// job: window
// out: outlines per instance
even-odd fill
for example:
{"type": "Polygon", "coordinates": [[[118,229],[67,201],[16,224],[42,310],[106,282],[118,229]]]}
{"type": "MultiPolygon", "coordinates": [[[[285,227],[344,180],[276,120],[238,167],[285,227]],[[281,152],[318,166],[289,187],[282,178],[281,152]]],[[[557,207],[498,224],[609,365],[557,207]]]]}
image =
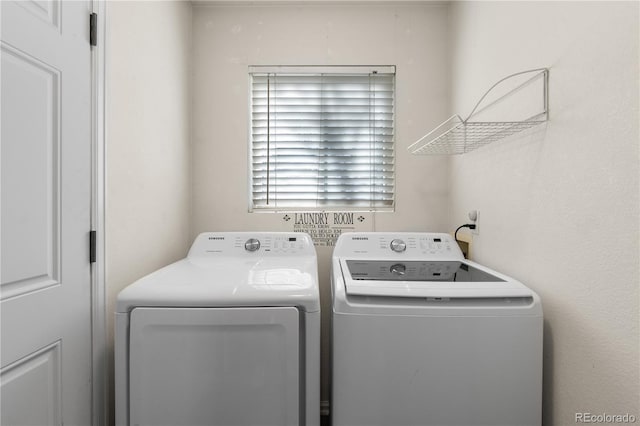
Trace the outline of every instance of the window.
{"type": "Polygon", "coordinates": [[[394,206],[394,114],[395,66],[377,67],[250,67],[251,89],[250,169],[251,173],[251,210],[302,210],[325,209],[392,210],[394,206]]]}

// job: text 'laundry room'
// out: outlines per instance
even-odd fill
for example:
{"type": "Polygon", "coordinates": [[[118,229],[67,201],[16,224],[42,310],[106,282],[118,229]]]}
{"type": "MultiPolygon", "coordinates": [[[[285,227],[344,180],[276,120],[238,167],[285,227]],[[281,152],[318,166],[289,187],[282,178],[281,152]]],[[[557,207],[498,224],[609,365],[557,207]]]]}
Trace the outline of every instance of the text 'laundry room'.
{"type": "Polygon", "coordinates": [[[639,1],[147,0],[53,0],[41,2],[0,1],[1,76],[0,426],[552,426],[640,423],[640,5],[639,1]]]}

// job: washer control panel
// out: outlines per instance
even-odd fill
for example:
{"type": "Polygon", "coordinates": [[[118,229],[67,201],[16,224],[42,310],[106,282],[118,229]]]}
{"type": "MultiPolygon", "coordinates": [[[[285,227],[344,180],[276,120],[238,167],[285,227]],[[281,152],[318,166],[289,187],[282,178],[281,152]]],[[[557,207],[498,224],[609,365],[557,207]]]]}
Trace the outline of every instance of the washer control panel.
{"type": "Polygon", "coordinates": [[[194,242],[189,252],[189,257],[194,257],[212,255],[247,256],[247,257],[262,256],[303,255],[315,254],[315,249],[312,240],[306,233],[276,232],[269,233],[261,232],[229,232],[217,233],[209,232],[200,234],[194,242]]]}
{"type": "Polygon", "coordinates": [[[396,259],[409,260],[413,258],[420,259],[425,258],[443,260],[449,260],[464,259],[461,250],[451,235],[443,233],[388,233],[384,232],[360,233],[343,233],[339,239],[334,250],[334,256],[342,256],[347,258],[396,259]]]}

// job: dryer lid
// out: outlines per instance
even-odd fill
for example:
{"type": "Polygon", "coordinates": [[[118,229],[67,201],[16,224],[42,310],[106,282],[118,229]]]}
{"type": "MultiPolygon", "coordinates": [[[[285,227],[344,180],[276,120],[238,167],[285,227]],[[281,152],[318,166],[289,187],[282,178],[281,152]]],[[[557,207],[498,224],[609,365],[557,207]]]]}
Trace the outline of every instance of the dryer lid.
{"type": "Polygon", "coordinates": [[[267,307],[286,306],[297,307],[304,311],[315,312],[320,310],[317,276],[317,259],[313,242],[307,234],[288,232],[205,232],[197,236],[186,258],[165,267],[140,279],[120,292],[117,299],[117,312],[127,313],[135,307],[267,307]]]}
{"type": "Polygon", "coordinates": [[[299,258],[294,263],[286,259],[273,258],[269,259],[242,260],[229,257],[215,261],[199,259],[183,259],[142,278],[126,288],[117,296],[117,312],[127,312],[136,307],[211,307],[294,306],[308,312],[315,312],[320,310],[317,277],[317,266],[315,257],[299,258]]]}

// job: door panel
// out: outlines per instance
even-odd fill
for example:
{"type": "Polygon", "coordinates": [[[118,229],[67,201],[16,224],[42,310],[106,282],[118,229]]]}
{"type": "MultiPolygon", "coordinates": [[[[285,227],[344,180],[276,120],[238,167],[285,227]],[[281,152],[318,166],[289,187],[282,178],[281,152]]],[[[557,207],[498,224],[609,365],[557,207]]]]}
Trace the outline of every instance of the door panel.
{"type": "Polygon", "coordinates": [[[2,135],[11,139],[12,135],[20,135],[18,143],[5,143],[2,147],[2,203],[7,206],[2,211],[2,274],[2,300],[59,283],[59,219],[60,193],[58,172],[59,168],[59,109],[60,75],[57,70],[18,50],[3,43],[1,47],[2,87],[2,135]]]}
{"type": "Polygon", "coordinates": [[[61,400],[59,391],[61,384],[60,357],[60,341],[36,352],[2,369],[0,376],[3,384],[2,389],[3,394],[2,403],[2,424],[14,426],[25,425],[56,425],[61,424],[61,400]],[[28,394],[28,398],[23,397],[28,394]]]}
{"type": "Polygon", "coordinates": [[[19,4],[33,15],[38,17],[50,25],[56,28],[59,28],[59,24],[60,8],[61,2],[57,0],[41,1],[26,0],[19,3],[19,4]]]}
{"type": "Polygon", "coordinates": [[[130,424],[150,425],[183,426],[209,425],[214,426],[274,426],[297,425],[300,419],[299,364],[299,311],[294,307],[270,308],[135,308],[131,315],[130,338],[130,424]]]}
{"type": "Polygon", "coordinates": [[[91,425],[91,288],[88,246],[91,192],[91,53],[88,37],[89,1],[1,1],[1,10],[1,168],[1,219],[0,314],[2,342],[0,353],[1,423],[9,425],[91,425]]]}

